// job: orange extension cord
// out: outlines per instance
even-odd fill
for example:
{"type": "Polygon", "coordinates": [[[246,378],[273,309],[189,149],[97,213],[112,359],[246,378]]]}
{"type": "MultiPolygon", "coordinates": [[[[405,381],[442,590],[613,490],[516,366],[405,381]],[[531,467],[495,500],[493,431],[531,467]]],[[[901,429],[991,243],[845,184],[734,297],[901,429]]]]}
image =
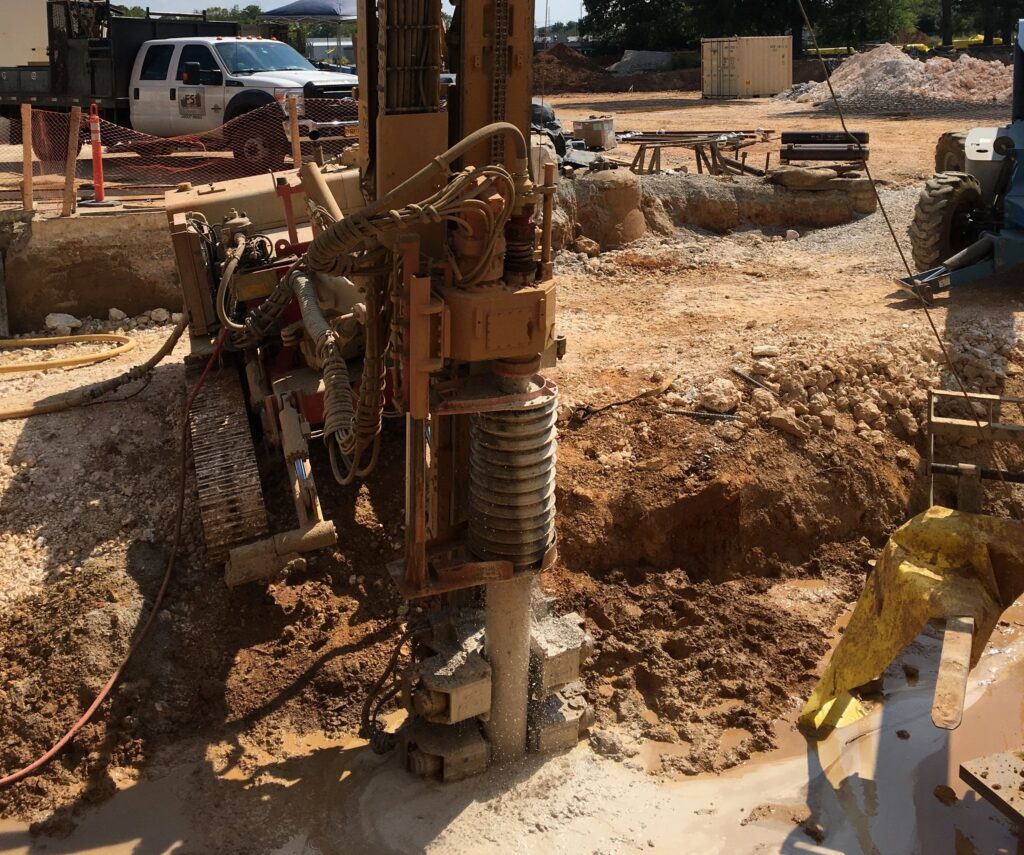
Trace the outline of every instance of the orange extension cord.
{"type": "Polygon", "coordinates": [[[226,337],[226,330],[222,330],[216,342],[214,350],[186,402],[182,427],[181,448],[181,460],[178,499],[171,550],[165,572],[151,612],[141,630],[132,642],[121,663],[103,686],[90,706],[59,740],[45,753],[27,766],[0,779],[0,789],[15,783],[36,773],[59,753],[88,722],[114,686],[134,653],[142,644],[162,604],[174,567],[180,542],[183,522],[189,436],[188,417],[195,399],[220,353],[226,337]]]}

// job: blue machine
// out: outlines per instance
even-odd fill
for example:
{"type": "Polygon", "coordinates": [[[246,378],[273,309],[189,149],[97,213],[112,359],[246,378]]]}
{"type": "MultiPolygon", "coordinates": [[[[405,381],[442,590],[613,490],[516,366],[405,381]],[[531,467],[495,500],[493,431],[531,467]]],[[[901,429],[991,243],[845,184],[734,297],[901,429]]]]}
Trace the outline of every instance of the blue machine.
{"type": "Polygon", "coordinates": [[[971,283],[1024,266],[1024,172],[1019,168],[1024,160],[1024,20],[1020,20],[1015,45],[1012,123],[1008,126],[996,128],[975,128],[966,136],[964,172],[942,172],[930,179],[918,203],[910,233],[914,258],[920,273],[900,280],[906,288],[926,298],[955,286],[971,283]]]}

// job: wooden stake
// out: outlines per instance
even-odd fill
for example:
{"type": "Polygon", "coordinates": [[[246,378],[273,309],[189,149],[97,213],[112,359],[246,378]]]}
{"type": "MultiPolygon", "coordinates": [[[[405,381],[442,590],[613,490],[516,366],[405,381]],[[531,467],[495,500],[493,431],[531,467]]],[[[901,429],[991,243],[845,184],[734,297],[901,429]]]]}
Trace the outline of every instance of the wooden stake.
{"type": "Polygon", "coordinates": [[[74,213],[76,205],[76,182],[77,162],[79,151],[79,133],[81,121],[81,106],[73,106],[69,118],[68,145],[62,213],[62,217],[67,217],[74,213]]]}
{"type": "Polygon", "coordinates": [[[299,129],[297,97],[293,95],[288,97],[288,108],[293,165],[297,169],[301,168],[302,164],[302,159],[301,142],[299,134],[299,129]]]}
{"type": "Polygon", "coordinates": [[[28,211],[34,210],[33,187],[33,156],[32,133],[32,108],[30,104],[21,104],[23,160],[23,208],[28,211]]]}

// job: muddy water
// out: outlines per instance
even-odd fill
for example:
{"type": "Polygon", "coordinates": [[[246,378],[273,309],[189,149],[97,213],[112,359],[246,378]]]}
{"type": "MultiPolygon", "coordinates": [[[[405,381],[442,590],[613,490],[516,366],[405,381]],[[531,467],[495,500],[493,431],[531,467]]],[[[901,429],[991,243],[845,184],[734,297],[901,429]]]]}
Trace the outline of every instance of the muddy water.
{"type": "Polygon", "coordinates": [[[702,775],[671,782],[645,775],[641,768],[662,746],[650,746],[628,766],[595,756],[585,744],[545,762],[536,760],[447,786],[416,780],[399,769],[396,757],[375,757],[360,740],[328,740],[316,734],[285,734],[275,754],[237,744],[202,747],[152,779],[126,780],[114,798],[83,814],[67,839],[32,838],[22,823],[0,823],[0,851],[7,853],[154,852],[400,853],[425,851],[450,853],[649,852],[916,853],[961,855],[1018,852],[1018,842],[1006,821],[957,780],[960,761],[1024,744],[1024,615],[1008,613],[1009,626],[1000,627],[971,678],[963,726],[951,735],[933,728],[929,718],[940,641],[923,635],[906,655],[921,670],[913,686],[898,665],[886,673],[885,700],[865,719],[812,745],[781,721],[782,747],[721,775],[702,775]],[[826,830],[823,844],[815,844],[796,823],[810,815],[826,830]],[[937,784],[951,785],[959,798],[947,807],[933,795],[937,784]]]}

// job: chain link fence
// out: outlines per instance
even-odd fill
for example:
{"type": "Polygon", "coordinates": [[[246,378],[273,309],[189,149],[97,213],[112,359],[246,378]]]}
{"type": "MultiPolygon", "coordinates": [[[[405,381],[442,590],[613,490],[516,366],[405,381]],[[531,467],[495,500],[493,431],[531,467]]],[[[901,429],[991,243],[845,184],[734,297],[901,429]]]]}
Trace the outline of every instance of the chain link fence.
{"type": "MultiPolygon", "coordinates": [[[[251,176],[295,167],[289,117],[285,103],[276,102],[243,114],[215,128],[199,133],[168,137],[150,135],[104,120],[99,120],[106,197],[159,201],[164,191],[183,183],[203,184],[251,176]]],[[[69,138],[73,118],[69,114],[34,109],[31,122],[33,193],[36,203],[60,202],[69,173],[69,138]]],[[[302,159],[331,159],[356,142],[359,103],[352,99],[307,99],[299,102],[299,141],[302,159]]],[[[0,119],[0,206],[21,207],[24,166],[23,131],[21,119],[0,119]]],[[[80,198],[91,198],[94,176],[89,114],[83,110],[75,144],[74,178],[80,198]]]]}

